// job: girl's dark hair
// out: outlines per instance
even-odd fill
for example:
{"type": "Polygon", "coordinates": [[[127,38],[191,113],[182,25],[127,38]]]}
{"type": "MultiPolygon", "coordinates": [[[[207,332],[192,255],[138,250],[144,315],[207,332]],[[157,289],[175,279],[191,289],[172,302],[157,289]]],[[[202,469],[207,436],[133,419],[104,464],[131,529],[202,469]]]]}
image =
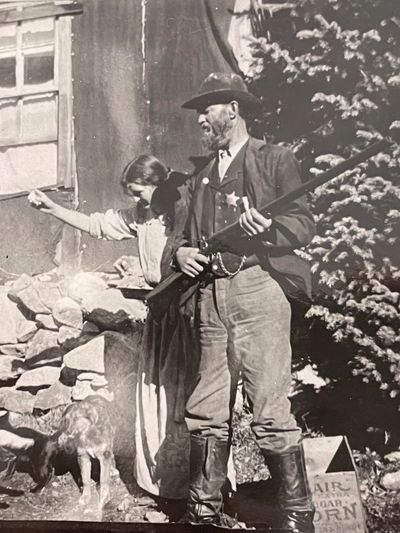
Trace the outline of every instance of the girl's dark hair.
{"type": "Polygon", "coordinates": [[[128,183],[135,183],[139,185],[152,185],[157,186],[168,178],[168,168],[155,157],[151,155],[140,155],[140,156],[128,163],[123,171],[121,179],[121,184],[125,191],[126,191],[128,183]]]}

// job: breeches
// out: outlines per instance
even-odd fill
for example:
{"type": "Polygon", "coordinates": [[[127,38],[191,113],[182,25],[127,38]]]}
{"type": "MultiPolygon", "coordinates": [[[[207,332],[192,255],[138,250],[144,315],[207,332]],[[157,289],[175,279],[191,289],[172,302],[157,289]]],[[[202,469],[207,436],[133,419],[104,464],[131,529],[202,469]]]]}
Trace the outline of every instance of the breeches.
{"type": "Polygon", "coordinates": [[[280,286],[267,272],[257,265],[240,272],[232,279],[218,278],[199,292],[200,361],[193,388],[186,407],[186,421],[190,432],[205,436],[214,436],[220,439],[229,439],[231,418],[239,376],[242,376],[244,391],[253,413],[252,429],[260,448],[266,451],[279,452],[299,443],[300,431],[290,411],[289,393],[291,381],[290,306],[280,286]]]}

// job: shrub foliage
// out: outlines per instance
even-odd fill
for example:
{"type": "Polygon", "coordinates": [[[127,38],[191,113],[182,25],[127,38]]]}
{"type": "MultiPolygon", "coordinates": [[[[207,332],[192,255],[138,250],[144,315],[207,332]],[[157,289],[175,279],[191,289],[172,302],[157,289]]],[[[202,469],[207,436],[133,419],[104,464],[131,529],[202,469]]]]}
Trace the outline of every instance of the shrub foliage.
{"type": "MultiPolygon", "coordinates": [[[[326,431],[351,430],[381,435],[384,442],[395,442],[400,394],[400,315],[399,311],[400,267],[399,233],[400,229],[400,148],[394,144],[389,149],[316,190],[310,200],[317,224],[317,235],[310,246],[301,253],[311,261],[315,288],[315,301],[308,314],[307,346],[303,348],[329,383],[320,395],[318,426],[324,426],[322,418],[330,413],[328,404],[335,407],[331,414],[335,418],[340,410],[348,420],[349,408],[358,410],[356,425],[349,429],[344,426],[325,427],[326,431]]],[[[281,2],[282,9],[253,11],[253,21],[258,35],[254,45],[254,63],[248,79],[251,90],[263,99],[263,112],[254,125],[254,133],[291,145],[302,164],[305,176],[315,175],[389,134],[395,137],[400,127],[400,5],[395,0],[297,0],[295,9],[281,2]]]]}

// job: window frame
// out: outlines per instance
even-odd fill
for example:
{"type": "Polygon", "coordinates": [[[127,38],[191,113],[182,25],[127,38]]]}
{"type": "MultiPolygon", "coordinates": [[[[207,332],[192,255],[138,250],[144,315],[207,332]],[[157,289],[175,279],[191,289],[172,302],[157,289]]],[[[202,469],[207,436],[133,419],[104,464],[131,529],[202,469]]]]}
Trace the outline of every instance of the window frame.
{"type": "MultiPolygon", "coordinates": [[[[75,2],[63,4],[51,4],[47,2],[38,4],[25,3],[16,7],[15,4],[0,6],[0,25],[13,23],[17,25],[17,45],[15,53],[16,61],[16,89],[0,96],[0,101],[16,98],[18,106],[22,106],[22,98],[43,94],[52,94],[56,97],[57,105],[57,135],[30,142],[0,143],[0,147],[14,147],[41,144],[45,142],[57,142],[57,174],[54,178],[54,184],[39,188],[43,190],[66,189],[74,188],[76,183],[76,171],[74,147],[73,116],[72,39],[72,16],[82,12],[82,5],[75,2]],[[18,56],[22,55],[23,51],[20,40],[21,30],[20,26],[22,22],[37,20],[43,18],[54,18],[54,75],[52,88],[27,89],[20,85],[23,77],[23,72],[18,72],[19,64],[22,65],[22,61],[18,61],[18,56]]],[[[29,190],[0,194],[0,200],[22,196],[29,194],[29,190]]]]}

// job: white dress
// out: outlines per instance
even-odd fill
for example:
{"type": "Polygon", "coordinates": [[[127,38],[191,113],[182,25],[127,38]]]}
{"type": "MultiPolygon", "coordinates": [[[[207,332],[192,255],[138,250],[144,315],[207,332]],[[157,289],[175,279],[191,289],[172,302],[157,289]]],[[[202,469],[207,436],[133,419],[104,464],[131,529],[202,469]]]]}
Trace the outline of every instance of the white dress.
{"type": "MultiPolygon", "coordinates": [[[[184,418],[184,409],[189,392],[190,374],[190,366],[193,362],[193,346],[190,338],[191,330],[176,310],[172,306],[160,322],[155,321],[149,312],[143,334],[141,355],[139,360],[136,396],[135,447],[134,473],[138,485],[151,494],[167,498],[184,499],[188,495],[190,439],[184,418]]],[[[149,212],[147,221],[138,223],[133,210],[132,217],[127,218],[122,211],[109,210],[105,213],[95,213],[90,216],[90,233],[93,237],[117,240],[137,237],[138,243],[139,259],[145,280],[152,285],[159,283],[161,276],[160,269],[162,253],[167,239],[168,230],[162,217],[155,217],[149,212]]]]}
{"type": "Polygon", "coordinates": [[[155,285],[160,282],[161,276],[160,268],[162,255],[167,239],[167,227],[163,215],[159,216],[154,216],[151,210],[148,210],[147,219],[141,222],[137,222],[136,208],[126,210],[121,211],[110,209],[103,213],[93,213],[89,215],[90,219],[89,233],[93,237],[101,238],[109,240],[119,240],[137,238],[139,259],[144,277],[148,284],[155,285]],[[131,217],[123,216],[129,212],[133,213],[131,217]]]}

